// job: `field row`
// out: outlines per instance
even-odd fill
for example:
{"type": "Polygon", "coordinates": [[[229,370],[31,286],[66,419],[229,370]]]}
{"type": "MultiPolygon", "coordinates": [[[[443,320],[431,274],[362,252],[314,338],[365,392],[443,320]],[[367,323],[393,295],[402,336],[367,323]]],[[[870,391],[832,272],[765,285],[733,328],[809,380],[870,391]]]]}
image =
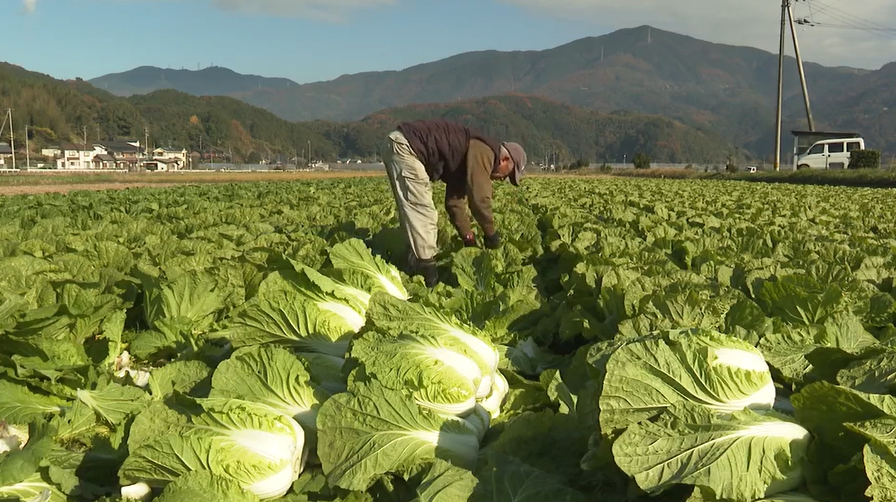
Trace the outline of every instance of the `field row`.
{"type": "Polygon", "coordinates": [[[505,242],[497,251],[463,247],[443,213],[439,226],[441,284],[431,290],[403,272],[406,251],[386,180],[369,178],[203,185],[1,198],[0,207],[0,424],[0,447],[0,498],[47,495],[49,500],[113,500],[152,493],[160,500],[491,501],[885,501],[896,489],[896,223],[896,191],[703,180],[593,179],[532,177],[519,188],[496,186],[496,220],[505,242]]]}

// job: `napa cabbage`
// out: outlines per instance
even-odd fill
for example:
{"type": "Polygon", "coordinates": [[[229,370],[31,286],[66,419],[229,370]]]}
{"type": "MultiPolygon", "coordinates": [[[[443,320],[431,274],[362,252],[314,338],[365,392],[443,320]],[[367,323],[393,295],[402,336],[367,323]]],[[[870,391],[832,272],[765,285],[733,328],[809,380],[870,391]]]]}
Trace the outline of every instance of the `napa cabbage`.
{"type": "MultiPolygon", "coordinates": [[[[204,470],[237,483],[244,489],[263,499],[277,498],[286,494],[303,469],[307,453],[304,432],[297,422],[284,413],[277,412],[268,406],[236,399],[207,399],[197,400],[203,412],[190,416],[186,423],[176,424],[134,449],[120,468],[119,475],[123,485],[143,483],[153,488],[163,488],[179,477],[191,472],[204,470]]],[[[146,435],[148,431],[132,430],[131,434],[146,435]]]]}

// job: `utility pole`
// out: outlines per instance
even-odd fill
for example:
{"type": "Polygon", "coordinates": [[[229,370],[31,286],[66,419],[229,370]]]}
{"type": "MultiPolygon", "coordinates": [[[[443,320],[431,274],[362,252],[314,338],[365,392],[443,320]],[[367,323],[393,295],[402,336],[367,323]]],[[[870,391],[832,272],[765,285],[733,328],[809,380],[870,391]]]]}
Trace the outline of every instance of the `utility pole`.
{"type": "Polygon", "coordinates": [[[99,143],[101,140],[101,129],[99,125],[97,123],[96,127],[97,135],[97,142],[99,143]]]}
{"type": "Polygon", "coordinates": [[[15,169],[16,167],[15,149],[14,136],[14,128],[13,121],[12,108],[8,109],[8,114],[10,126],[10,139],[11,143],[10,143],[12,154],[12,168],[15,169]]]}
{"type": "Polygon", "coordinates": [[[790,29],[792,36],[794,49],[801,83],[809,130],[813,133],[815,130],[814,122],[811,110],[805,74],[796,32],[795,28],[792,8],[789,4],[787,7],[790,29]]]}
{"type": "Polygon", "coordinates": [[[783,70],[785,46],[785,30],[787,15],[790,5],[790,0],[782,0],[780,32],[778,71],[776,119],[776,130],[774,160],[774,171],[780,171],[780,160],[782,118],[783,86],[783,70]]]}
{"type": "Polygon", "coordinates": [[[145,163],[148,155],[149,153],[149,130],[148,126],[145,126],[144,129],[145,138],[144,153],[144,166],[145,168],[145,163]]]}
{"type": "Polygon", "coordinates": [[[28,132],[28,125],[26,125],[25,128],[25,132],[26,154],[26,168],[30,170],[30,150],[28,132]]]}
{"type": "Polygon", "coordinates": [[[809,130],[811,132],[815,132],[815,124],[811,109],[805,73],[798,41],[792,9],[792,0],[782,0],[782,10],[781,15],[778,78],[776,119],[775,157],[774,168],[776,172],[780,170],[783,93],[783,71],[785,51],[785,34],[788,23],[791,34],[799,76],[809,130]]]}

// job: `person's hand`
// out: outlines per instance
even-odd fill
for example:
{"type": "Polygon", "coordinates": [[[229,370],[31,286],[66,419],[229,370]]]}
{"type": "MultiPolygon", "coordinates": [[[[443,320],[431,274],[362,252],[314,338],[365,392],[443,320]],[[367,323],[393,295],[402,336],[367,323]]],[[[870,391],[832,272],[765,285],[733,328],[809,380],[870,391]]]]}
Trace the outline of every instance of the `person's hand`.
{"type": "Polygon", "coordinates": [[[485,246],[489,249],[495,249],[499,247],[500,243],[500,235],[498,231],[495,231],[495,233],[489,236],[485,236],[485,246]]]}
{"type": "Polygon", "coordinates": [[[476,241],[475,236],[472,232],[462,236],[462,239],[465,247],[476,247],[476,241]]]}

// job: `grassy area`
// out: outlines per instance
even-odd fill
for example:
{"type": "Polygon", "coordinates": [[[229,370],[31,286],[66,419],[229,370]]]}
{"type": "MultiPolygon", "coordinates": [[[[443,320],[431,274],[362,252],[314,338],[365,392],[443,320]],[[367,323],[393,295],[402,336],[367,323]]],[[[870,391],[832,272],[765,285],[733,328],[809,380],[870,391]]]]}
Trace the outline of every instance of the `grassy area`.
{"type": "Polygon", "coordinates": [[[878,188],[896,188],[896,170],[858,169],[860,170],[810,170],[775,172],[759,172],[752,174],[745,173],[723,174],[714,174],[707,177],[759,182],[841,186],[869,187],[878,188]]]}
{"type": "Polygon", "coordinates": [[[896,188],[896,169],[878,170],[874,169],[850,170],[814,170],[744,173],[709,173],[687,169],[651,169],[641,170],[633,169],[606,171],[594,169],[582,169],[555,175],[579,177],[603,176],[645,178],[734,180],[756,182],[837,186],[847,186],[881,188],[896,188]]]}

